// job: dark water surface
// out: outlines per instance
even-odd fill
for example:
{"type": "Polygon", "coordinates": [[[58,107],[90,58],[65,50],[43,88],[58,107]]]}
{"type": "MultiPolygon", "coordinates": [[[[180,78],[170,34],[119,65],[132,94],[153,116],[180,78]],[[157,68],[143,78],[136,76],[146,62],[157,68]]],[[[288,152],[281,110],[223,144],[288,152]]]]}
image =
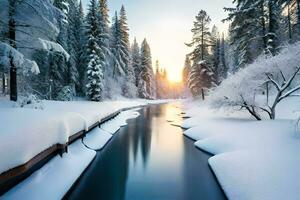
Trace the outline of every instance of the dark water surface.
{"type": "Polygon", "coordinates": [[[128,126],[124,127],[115,135],[113,139],[106,147],[103,151],[97,153],[97,156],[93,162],[71,192],[68,198],[73,199],[124,200],[201,200],[213,200],[226,199],[207,163],[209,156],[195,148],[193,141],[183,136],[181,128],[174,126],[182,123],[180,103],[167,104],[150,106],[139,111],[142,114],[137,118],[132,120],[128,120],[128,126]]]}

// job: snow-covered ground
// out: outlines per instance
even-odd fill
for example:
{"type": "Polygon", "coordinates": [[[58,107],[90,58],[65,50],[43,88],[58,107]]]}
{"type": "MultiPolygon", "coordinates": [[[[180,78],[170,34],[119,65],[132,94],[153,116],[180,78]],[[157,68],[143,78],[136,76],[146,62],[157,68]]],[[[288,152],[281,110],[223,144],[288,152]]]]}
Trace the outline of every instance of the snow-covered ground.
{"type": "Polygon", "coordinates": [[[184,121],[183,127],[188,129],[183,133],[192,139],[196,140],[195,145],[201,149],[215,155],[209,159],[209,164],[217,177],[228,198],[235,200],[261,200],[300,199],[300,183],[298,180],[300,177],[300,158],[296,152],[300,152],[300,131],[297,124],[297,119],[300,115],[299,111],[300,105],[299,98],[291,98],[282,102],[277,109],[278,116],[278,120],[273,120],[256,121],[247,117],[249,114],[241,111],[233,113],[229,113],[224,111],[213,111],[204,103],[189,102],[185,104],[186,110],[186,116],[192,117],[184,121]]]}
{"type": "MultiPolygon", "coordinates": [[[[126,100],[96,103],[83,101],[69,102],[64,102],[44,101],[40,103],[43,109],[33,109],[34,105],[26,108],[19,108],[14,103],[2,100],[0,102],[0,129],[2,130],[0,136],[0,149],[5,149],[5,153],[0,153],[0,174],[17,166],[24,164],[41,152],[50,147],[56,144],[66,144],[70,136],[83,130],[88,130],[88,127],[100,121],[104,118],[122,109],[133,108],[150,104],[163,103],[167,101],[126,100]]],[[[126,125],[126,120],[139,116],[135,108],[133,110],[124,111],[113,119],[102,124],[100,128],[96,128],[89,132],[82,142],[78,141],[69,146],[69,152],[62,157],[56,156],[48,163],[25,180],[4,195],[3,199],[19,199],[19,197],[30,199],[40,199],[45,189],[49,195],[49,186],[51,186],[51,196],[47,195],[47,199],[61,199],[64,195],[93,159],[95,155],[95,150],[101,150],[111,138],[121,127],[126,125]],[[65,173],[67,169],[69,173],[65,173]]]]}

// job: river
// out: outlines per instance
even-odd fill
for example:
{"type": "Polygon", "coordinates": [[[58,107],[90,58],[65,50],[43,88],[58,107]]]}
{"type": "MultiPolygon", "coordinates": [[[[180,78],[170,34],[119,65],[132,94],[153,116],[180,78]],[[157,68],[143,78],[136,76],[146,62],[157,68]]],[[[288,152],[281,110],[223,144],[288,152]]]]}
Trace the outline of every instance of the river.
{"type": "Polygon", "coordinates": [[[98,152],[95,159],[80,179],[66,197],[68,199],[87,199],[110,200],[200,200],[221,200],[226,198],[208,164],[209,155],[201,151],[194,146],[193,141],[183,135],[183,131],[179,126],[182,122],[182,118],[180,113],[182,113],[181,103],[170,103],[166,104],[149,106],[139,110],[140,116],[135,119],[128,120],[128,126],[121,128],[108,145],[102,151],[98,152]]]}

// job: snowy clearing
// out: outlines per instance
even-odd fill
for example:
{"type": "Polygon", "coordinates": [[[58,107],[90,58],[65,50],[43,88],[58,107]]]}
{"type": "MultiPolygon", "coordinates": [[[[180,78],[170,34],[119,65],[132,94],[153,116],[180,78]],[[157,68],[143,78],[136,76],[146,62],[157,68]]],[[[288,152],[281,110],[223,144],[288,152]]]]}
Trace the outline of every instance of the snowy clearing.
{"type": "Polygon", "coordinates": [[[299,170],[300,166],[300,159],[296,152],[300,152],[300,135],[297,126],[297,112],[300,105],[298,98],[292,98],[286,100],[279,105],[278,110],[278,120],[255,121],[251,119],[247,119],[245,113],[241,112],[237,113],[230,113],[222,111],[214,111],[209,108],[203,103],[186,103],[186,116],[192,117],[184,121],[184,128],[190,128],[183,133],[197,142],[194,144],[201,149],[214,155],[209,160],[210,165],[217,177],[228,198],[235,200],[262,199],[266,200],[295,199],[300,199],[299,189],[300,185],[297,180],[300,176],[299,170]]]}

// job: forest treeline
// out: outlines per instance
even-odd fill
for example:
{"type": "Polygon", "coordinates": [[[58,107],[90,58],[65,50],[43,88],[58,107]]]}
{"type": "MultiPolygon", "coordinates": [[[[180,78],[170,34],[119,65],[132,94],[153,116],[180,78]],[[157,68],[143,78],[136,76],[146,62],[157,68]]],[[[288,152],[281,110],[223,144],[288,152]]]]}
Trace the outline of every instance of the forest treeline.
{"type": "Polygon", "coordinates": [[[36,0],[5,0],[0,3],[1,9],[0,16],[0,52],[1,58],[0,69],[4,94],[7,90],[5,85],[9,85],[9,89],[13,96],[12,100],[16,100],[16,92],[21,96],[30,96],[38,99],[69,100],[79,97],[83,97],[93,101],[115,98],[120,96],[131,98],[137,97],[150,99],[161,98],[170,98],[175,96],[173,89],[168,83],[167,72],[157,65],[156,73],[153,65],[150,46],[145,38],[140,45],[135,38],[132,44],[130,42],[128,22],[125,7],[121,7],[120,11],[115,13],[113,17],[109,16],[109,9],[106,0],[90,0],[86,14],[81,1],[73,0],[36,0]],[[17,73],[11,73],[13,68],[17,73]]]}

